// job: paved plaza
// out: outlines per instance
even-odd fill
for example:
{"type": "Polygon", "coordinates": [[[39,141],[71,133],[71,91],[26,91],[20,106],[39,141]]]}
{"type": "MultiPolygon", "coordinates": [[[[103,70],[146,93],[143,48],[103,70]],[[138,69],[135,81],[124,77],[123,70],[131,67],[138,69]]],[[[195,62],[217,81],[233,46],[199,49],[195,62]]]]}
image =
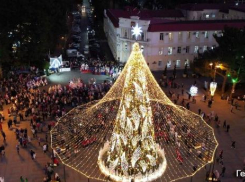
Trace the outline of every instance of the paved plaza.
{"type": "MultiPolygon", "coordinates": [[[[225,119],[231,127],[229,134],[221,127],[217,128],[213,120],[210,125],[214,128],[215,134],[219,143],[217,154],[222,150],[224,150],[224,164],[226,167],[225,177],[221,177],[221,182],[238,182],[243,180],[235,177],[235,171],[243,168],[245,153],[245,142],[244,138],[245,128],[245,110],[243,102],[239,102],[240,107],[236,111],[235,107],[232,114],[229,107],[231,107],[226,100],[221,100],[219,95],[215,95],[212,107],[210,108],[200,99],[205,92],[202,88],[203,83],[200,80],[192,78],[183,78],[178,76],[175,81],[180,84],[184,83],[185,95],[180,97],[178,105],[184,96],[186,100],[188,97],[187,92],[195,80],[199,89],[198,95],[196,98],[196,104],[190,104],[190,110],[197,113],[199,108],[207,114],[213,111],[218,114],[222,124],[225,119]],[[232,141],[236,141],[236,148],[232,150],[231,145],[232,141]]],[[[0,177],[4,177],[5,182],[16,182],[20,181],[20,176],[27,177],[29,182],[42,182],[44,176],[44,167],[47,162],[50,162],[51,151],[50,147],[48,153],[43,153],[42,148],[42,143],[39,147],[37,139],[32,139],[30,147],[24,148],[20,147],[20,154],[17,154],[16,147],[17,142],[15,134],[13,130],[9,130],[7,126],[7,122],[9,118],[7,112],[7,107],[5,107],[4,112],[5,120],[3,124],[3,129],[7,136],[5,144],[6,150],[6,155],[0,158],[0,177]],[[32,161],[30,154],[31,149],[35,151],[37,155],[36,160],[32,161]]],[[[50,84],[68,84],[69,80],[75,77],[81,78],[86,82],[88,79],[96,77],[99,82],[110,79],[108,76],[97,76],[90,74],[82,74],[76,71],[66,73],[62,73],[59,75],[51,75],[49,78],[50,84]]],[[[71,182],[83,182],[87,181],[94,182],[97,180],[89,179],[68,167],[61,165],[55,168],[55,170],[60,176],[62,181],[71,182]]],[[[194,177],[181,180],[178,181],[183,182],[189,182],[187,181],[200,182],[205,181],[206,171],[213,167],[207,164],[206,169],[200,170],[194,177]]],[[[26,119],[16,126],[18,128],[28,128],[28,135],[32,136],[30,129],[30,118],[24,118],[26,119]]],[[[213,169],[221,171],[221,165],[216,163],[213,169]]],[[[177,89],[171,89],[171,91],[181,94],[181,88],[177,89]]],[[[44,140],[45,138],[44,133],[38,133],[38,136],[44,140]]],[[[164,92],[168,94],[169,89],[163,87],[164,92]]],[[[0,140],[0,144],[2,144],[3,140],[1,135],[0,140]]],[[[46,132],[47,128],[45,128],[46,132]]]]}

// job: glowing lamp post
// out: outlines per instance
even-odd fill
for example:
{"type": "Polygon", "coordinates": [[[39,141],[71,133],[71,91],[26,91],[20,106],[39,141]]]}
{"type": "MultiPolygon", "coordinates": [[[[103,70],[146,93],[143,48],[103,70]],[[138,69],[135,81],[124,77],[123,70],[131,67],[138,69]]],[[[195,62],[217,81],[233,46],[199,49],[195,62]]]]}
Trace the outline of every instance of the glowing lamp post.
{"type": "Polygon", "coordinates": [[[197,94],[198,90],[198,88],[196,86],[192,85],[190,89],[190,92],[191,96],[195,96],[197,94]]]}
{"type": "Polygon", "coordinates": [[[211,82],[210,84],[210,88],[211,96],[213,97],[217,87],[217,83],[215,82],[211,82]]]}

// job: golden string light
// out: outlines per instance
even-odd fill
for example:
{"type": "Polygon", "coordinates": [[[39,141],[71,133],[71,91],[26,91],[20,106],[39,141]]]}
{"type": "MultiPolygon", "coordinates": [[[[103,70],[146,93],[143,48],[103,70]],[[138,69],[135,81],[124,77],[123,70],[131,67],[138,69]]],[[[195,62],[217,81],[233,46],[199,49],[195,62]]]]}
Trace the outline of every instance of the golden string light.
{"type": "Polygon", "coordinates": [[[133,46],[133,50],[122,72],[117,80],[109,91],[101,100],[82,105],[72,110],[60,119],[51,132],[51,145],[63,163],[89,178],[105,181],[109,178],[116,181],[147,181],[158,180],[168,182],[194,175],[198,171],[207,164],[213,161],[214,153],[218,144],[214,135],[213,129],[205,123],[200,116],[180,106],[173,104],[168,98],[159,86],[150,71],[140,50],[140,45],[136,42],[133,46]],[[192,170],[195,165],[196,171],[192,170]]]}

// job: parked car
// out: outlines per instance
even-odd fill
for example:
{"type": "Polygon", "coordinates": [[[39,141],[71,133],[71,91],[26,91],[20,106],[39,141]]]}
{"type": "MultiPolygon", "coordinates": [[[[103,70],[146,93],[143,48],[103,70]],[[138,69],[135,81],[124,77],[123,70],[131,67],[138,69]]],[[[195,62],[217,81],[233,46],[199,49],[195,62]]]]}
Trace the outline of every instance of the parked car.
{"type": "Polygon", "coordinates": [[[84,58],[85,58],[85,56],[75,49],[67,49],[66,52],[67,56],[70,57],[84,58]]]}
{"type": "Polygon", "coordinates": [[[75,49],[67,49],[66,52],[67,56],[70,57],[76,57],[77,53],[77,50],[75,49]]]}
{"type": "Polygon", "coordinates": [[[73,10],[72,15],[78,15],[81,14],[77,11],[74,11],[73,10]]]}
{"type": "Polygon", "coordinates": [[[90,34],[88,34],[88,39],[90,39],[94,38],[94,35],[90,34]]]}
{"type": "Polygon", "coordinates": [[[80,44],[78,43],[72,43],[71,46],[71,48],[79,49],[80,48],[80,44]]]}
{"type": "Polygon", "coordinates": [[[72,37],[72,40],[77,43],[80,43],[82,40],[82,38],[78,36],[74,37],[72,37]]]}
{"type": "Polygon", "coordinates": [[[73,36],[72,34],[72,38],[75,38],[78,39],[82,37],[79,35],[74,34],[73,36]]]}
{"type": "Polygon", "coordinates": [[[89,49],[84,49],[84,54],[89,54],[90,50],[89,52],[89,49]]]}
{"type": "Polygon", "coordinates": [[[92,43],[92,47],[100,48],[100,45],[98,43],[94,43],[93,45],[92,43]]]}

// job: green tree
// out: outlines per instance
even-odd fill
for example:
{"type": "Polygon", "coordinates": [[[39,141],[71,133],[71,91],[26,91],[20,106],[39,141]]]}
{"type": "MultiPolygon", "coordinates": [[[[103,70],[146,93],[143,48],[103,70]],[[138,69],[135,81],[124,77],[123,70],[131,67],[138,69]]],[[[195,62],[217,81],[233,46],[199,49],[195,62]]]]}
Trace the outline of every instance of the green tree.
{"type": "Polygon", "coordinates": [[[49,51],[53,52],[61,36],[67,33],[67,28],[66,21],[67,13],[71,8],[72,3],[68,0],[48,0],[36,1],[26,0],[20,1],[16,0],[12,0],[1,3],[0,12],[0,47],[3,53],[1,61],[4,64],[8,63],[12,64],[15,63],[40,65],[43,61],[49,51]],[[13,52],[13,45],[17,46],[16,47],[16,52],[13,52]]]}
{"type": "Polygon", "coordinates": [[[232,90],[234,90],[237,83],[240,82],[244,82],[245,78],[245,29],[240,29],[229,27],[225,27],[223,31],[215,35],[214,36],[214,37],[217,42],[219,46],[216,48],[212,50],[205,51],[204,53],[198,55],[198,57],[194,62],[195,67],[199,67],[201,69],[209,67],[207,66],[210,62],[223,64],[223,69],[225,69],[225,73],[224,78],[228,73],[230,77],[231,75],[231,80],[233,84],[233,86],[232,90]]]}

